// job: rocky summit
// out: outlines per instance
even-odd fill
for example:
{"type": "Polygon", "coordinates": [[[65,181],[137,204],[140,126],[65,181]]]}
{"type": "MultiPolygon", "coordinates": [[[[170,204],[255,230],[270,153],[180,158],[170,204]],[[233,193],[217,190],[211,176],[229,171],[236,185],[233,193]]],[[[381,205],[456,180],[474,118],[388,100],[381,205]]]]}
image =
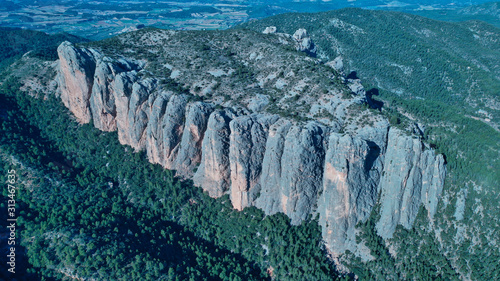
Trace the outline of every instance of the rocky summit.
{"type": "Polygon", "coordinates": [[[380,204],[380,218],[375,227],[382,238],[390,238],[398,224],[410,229],[422,204],[430,217],[434,215],[443,186],[446,168],[444,158],[425,145],[418,136],[392,126],[377,110],[370,109],[369,98],[357,78],[348,79],[342,72],[342,57],[329,62],[314,58],[315,46],[305,29],[299,29],[293,34],[276,33],[276,28],[268,27],[262,33],[245,30],[203,32],[148,29],[122,35],[111,40],[78,46],[65,42],[58,47],[57,85],[60,98],[80,123],[90,123],[104,131],[117,131],[120,143],[145,151],[149,161],[175,171],[178,176],[190,179],[214,198],[229,194],[233,207],[238,210],[254,205],[269,214],[285,213],[294,225],[318,214],[326,247],[335,256],[349,250],[362,256],[362,246],[355,242],[355,225],[367,220],[376,204],[380,204]]]}

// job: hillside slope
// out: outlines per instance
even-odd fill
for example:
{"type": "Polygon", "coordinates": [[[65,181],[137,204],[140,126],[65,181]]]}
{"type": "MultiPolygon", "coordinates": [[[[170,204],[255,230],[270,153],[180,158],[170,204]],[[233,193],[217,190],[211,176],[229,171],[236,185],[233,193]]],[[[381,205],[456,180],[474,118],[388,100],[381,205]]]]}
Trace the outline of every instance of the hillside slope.
{"type": "MultiPolygon", "coordinates": [[[[500,166],[499,99],[500,83],[499,70],[500,30],[482,22],[474,21],[459,23],[448,23],[402,13],[353,9],[344,9],[325,13],[311,14],[290,14],[277,16],[241,25],[240,27],[261,31],[270,26],[275,26],[278,32],[291,32],[298,26],[307,28],[318,49],[318,56],[328,61],[336,58],[342,62],[346,72],[360,77],[369,94],[383,103],[382,110],[390,119],[403,124],[419,123],[423,129],[426,141],[446,155],[448,170],[442,204],[435,221],[423,222],[422,228],[427,230],[439,243],[447,257],[455,261],[453,265],[464,279],[477,279],[490,278],[499,253],[498,240],[494,233],[500,229],[497,197],[500,193],[500,166]]],[[[394,240],[390,245],[391,251],[400,251],[409,244],[394,240]]],[[[406,232],[398,236],[418,244],[423,239],[406,232]]],[[[373,268],[379,268],[383,264],[373,264],[373,268]]]]}
{"type": "Polygon", "coordinates": [[[287,14],[241,25],[240,28],[249,28],[261,32],[268,26],[276,26],[279,32],[292,33],[298,27],[306,28],[319,48],[319,56],[332,59],[342,55],[344,66],[348,72],[355,71],[365,84],[404,98],[421,99],[443,102],[453,105],[458,105],[471,114],[480,109],[486,111],[494,125],[498,126],[499,102],[497,94],[500,90],[500,34],[499,29],[481,22],[447,23],[402,13],[356,9],[344,9],[325,13],[309,14],[287,14]]]}
{"type": "Polygon", "coordinates": [[[32,56],[37,56],[46,59],[53,60],[57,58],[57,54],[56,49],[59,44],[64,41],[69,41],[75,43],[84,42],[88,40],[68,34],[63,34],[49,35],[42,32],[27,30],[23,30],[15,28],[0,27],[0,72],[4,70],[6,67],[28,51],[32,51],[32,56]]]}

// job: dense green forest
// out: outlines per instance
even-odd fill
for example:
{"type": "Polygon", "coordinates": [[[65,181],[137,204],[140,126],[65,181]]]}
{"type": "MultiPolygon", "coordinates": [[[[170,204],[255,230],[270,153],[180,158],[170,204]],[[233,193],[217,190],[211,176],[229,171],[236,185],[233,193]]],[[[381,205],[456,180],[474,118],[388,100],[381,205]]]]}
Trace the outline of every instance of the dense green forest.
{"type": "Polygon", "coordinates": [[[88,40],[69,34],[63,34],[49,35],[43,32],[14,28],[0,27],[0,74],[9,65],[17,59],[29,51],[31,51],[31,56],[35,56],[47,60],[53,60],[57,59],[57,46],[63,41],[69,41],[75,43],[84,42],[88,40]]]}
{"type": "MultiPolygon", "coordinates": [[[[291,226],[288,218],[282,214],[265,217],[263,211],[250,207],[241,212],[233,210],[228,197],[213,199],[188,182],[183,182],[173,177],[171,172],[147,162],[144,153],[133,153],[131,147],[124,147],[118,143],[116,133],[105,133],[93,128],[92,124],[78,125],[57,98],[53,96],[46,100],[35,99],[19,91],[19,84],[12,80],[4,82],[0,102],[9,113],[0,121],[3,177],[9,169],[17,169],[21,183],[18,192],[22,243],[32,266],[26,274],[38,274],[45,278],[61,279],[65,275],[85,276],[100,279],[120,279],[136,280],[140,277],[182,280],[264,280],[272,277],[278,280],[335,280],[337,275],[322,246],[320,229],[315,219],[297,226],[291,226]],[[20,162],[14,165],[11,159],[15,159],[20,162]]],[[[7,208],[2,202],[1,209],[7,208]]],[[[7,195],[5,188],[2,196],[7,195]]]]}

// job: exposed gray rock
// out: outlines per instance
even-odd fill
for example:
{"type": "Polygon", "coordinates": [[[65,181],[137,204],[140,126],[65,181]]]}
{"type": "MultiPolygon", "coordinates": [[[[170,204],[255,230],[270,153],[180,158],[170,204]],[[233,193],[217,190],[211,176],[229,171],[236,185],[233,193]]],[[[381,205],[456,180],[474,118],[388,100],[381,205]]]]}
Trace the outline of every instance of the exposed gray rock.
{"type": "Polygon", "coordinates": [[[364,140],[347,135],[332,133],[329,139],[329,143],[325,158],[325,164],[323,180],[323,189],[318,203],[319,223],[322,227],[323,237],[328,248],[334,255],[339,255],[348,250],[355,252],[356,248],[355,235],[355,226],[360,221],[365,221],[369,216],[371,211],[377,200],[377,185],[379,181],[379,173],[373,170],[373,164],[378,156],[378,150],[374,151],[364,140]]]}
{"type": "Polygon", "coordinates": [[[234,208],[240,210],[244,208],[255,204],[255,200],[260,192],[260,179],[262,164],[266,147],[266,143],[269,127],[278,120],[278,116],[274,115],[251,115],[249,116],[241,116],[234,119],[230,122],[230,128],[231,130],[229,156],[231,172],[231,200],[234,208]]]}
{"type": "Polygon", "coordinates": [[[297,30],[296,31],[292,37],[296,42],[296,48],[298,51],[302,51],[311,53],[315,53],[316,52],[316,48],[312,40],[307,33],[306,29],[301,28],[297,30]]]}
{"type": "Polygon", "coordinates": [[[113,92],[116,108],[116,124],[118,132],[118,136],[120,143],[129,145],[131,141],[129,137],[131,127],[129,123],[128,115],[129,111],[129,102],[134,82],[137,81],[136,71],[132,71],[130,72],[124,72],[118,73],[115,77],[113,84],[114,91],[113,92]]]}
{"type": "Polygon", "coordinates": [[[172,95],[170,99],[161,123],[162,135],[158,150],[160,154],[159,157],[161,165],[168,169],[175,169],[174,164],[179,148],[183,133],[185,117],[185,111],[187,103],[187,97],[184,95],[172,95]]]}
{"type": "Polygon", "coordinates": [[[365,95],[365,91],[364,88],[361,83],[360,79],[348,79],[348,86],[354,94],[358,95],[363,96],[365,95]]]}
{"type": "Polygon", "coordinates": [[[95,127],[104,131],[113,131],[117,130],[116,119],[116,108],[114,96],[114,90],[113,83],[118,72],[123,72],[123,70],[119,69],[113,64],[109,62],[110,58],[103,58],[98,60],[95,72],[92,93],[90,100],[90,108],[92,113],[92,117],[95,127]]]}
{"type": "Polygon", "coordinates": [[[422,162],[421,166],[423,167],[421,201],[424,205],[428,212],[429,217],[433,217],[436,213],[439,199],[441,196],[443,189],[446,172],[445,160],[442,154],[434,155],[434,150],[426,150],[423,156],[424,160],[422,162]]]}
{"type": "MultiPolygon", "coordinates": [[[[130,89],[129,84],[137,80],[136,76],[136,71],[139,67],[137,63],[128,61],[124,59],[115,60],[101,55],[93,50],[94,57],[97,59],[91,95],[89,105],[92,115],[92,119],[95,127],[104,131],[113,131],[117,130],[117,117],[116,102],[115,97],[120,96],[120,101],[122,104],[126,103],[129,96],[130,89]],[[123,75],[118,79],[117,77],[119,73],[128,73],[123,75]],[[124,78],[126,80],[119,80],[124,78]]],[[[133,147],[137,146],[122,134],[126,131],[126,124],[130,123],[122,119],[120,125],[125,129],[118,133],[122,136],[121,142],[125,144],[131,144],[133,147]]],[[[120,107],[121,112],[118,118],[123,118],[127,111],[120,107]]]]}
{"type": "Polygon", "coordinates": [[[194,184],[201,187],[208,192],[211,197],[219,197],[226,193],[229,189],[230,183],[229,143],[230,132],[229,123],[235,116],[229,110],[220,110],[212,113],[210,116],[204,138],[202,144],[202,156],[200,165],[193,178],[194,184]]]}
{"type": "Polygon", "coordinates": [[[257,94],[249,100],[247,108],[254,112],[259,112],[265,107],[269,104],[269,96],[267,95],[257,94]]]}
{"type": "MultiPolygon", "coordinates": [[[[343,122],[350,104],[364,102],[364,90],[358,80],[349,80],[348,85],[358,96],[347,101],[339,96],[324,97],[323,105],[313,109],[312,114],[325,110],[334,116],[329,128],[313,120],[305,125],[292,125],[291,121],[264,114],[250,114],[249,110],[242,107],[214,111],[215,105],[202,102],[189,103],[187,96],[160,90],[155,79],[141,79],[137,74],[143,63],[121,59],[115,60],[105,57],[91,49],[76,49],[67,41],[58,48],[60,59],[57,80],[63,102],[75,115],[81,124],[93,120],[96,127],[108,131],[117,130],[120,142],[139,150],[145,147],[149,161],[177,171],[177,175],[189,178],[215,198],[230,193],[233,206],[238,210],[255,205],[269,214],[283,212],[291,218],[292,223],[298,224],[317,211],[327,246],[332,253],[339,254],[348,249],[357,253],[363,252],[355,242],[355,224],[367,219],[380,192],[381,218],[376,227],[379,234],[385,238],[391,237],[398,223],[409,229],[413,223],[422,203],[431,217],[436,213],[437,203],[442,191],[445,173],[444,158],[425,148],[420,139],[407,136],[397,129],[390,129],[385,118],[372,116],[371,125],[358,128],[343,122]],[[338,135],[340,128],[345,128],[348,135],[338,135]]],[[[301,28],[293,36],[300,49],[307,52],[314,51],[314,44],[308,40],[307,32],[301,28]]],[[[258,95],[248,99],[248,108],[253,111],[263,110],[268,101],[268,96],[258,95]]],[[[336,59],[331,66],[339,70],[341,62],[336,59]]],[[[289,42],[292,36],[279,34],[289,42]]]]}
{"type": "Polygon", "coordinates": [[[277,29],[276,26],[269,26],[268,28],[267,26],[263,32],[263,34],[272,34],[276,33],[277,29]]]}
{"type": "Polygon", "coordinates": [[[281,183],[282,193],[281,201],[284,213],[290,217],[293,224],[299,224],[310,214],[314,211],[317,204],[318,194],[322,186],[323,176],[324,159],[326,148],[325,141],[327,128],[315,122],[310,122],[304,128],[296,127],[292,127],[287,135],[285,143],[285,147],[282,158],[282,167],[283,167],[281,183]]]}
{"type": "Polygon", "coordinates": [[[185,124],[178,154],[175,163],[175,167],[177,174],[186,177],[193,177],[195,167],[200,164],[202,153],[202,140],[203,140],[210,114],[214,110],[214,106],[211,104],[200,102],[196,102],[188,105],[185,124]]]}
{"type": "Polygon", "coordinates": [[[288,124],[277,123],[277,127],[272,127],[264,159],[263,172],[261,180],[262,189],[261,194],[262,200],[258,200],[257,206],[263,206],[268,215],[281,211],[290,217],[293,224],[298,224],[314,211],[318,197],[318,193],[322,185],[322,179],[325,149],[326,128],[316,122],[311,122],[304,126],[293,126],[288,130],[288,124]],[[283,135],[285,130],[289,131],[284,138],[283,135]]]}
{"type": "Polygon", "coordinates": [[[128,131],[129,135],[128,134],[129,145],[130,145],[137,150],[142,150],[146,145],[146,135],[147,137],[146,127],[148,123],[148,116],[151,111],[151,109],[147,101],[152,94],[156,87],[156,80],[149,78],[133,84],[132,89],[132,93],[130,97],[128,115],[128,123],[130,127],[128,131]]]}
{"type": "Polygon", "coordinates": [[[163,131],[161,125],[167,106],[169,100],[172,95],[172,92],[160,92],[157,96],[152,103],[146,131],[146,148],[147,156],[150,162],[160,164],[163,160],[161,149],[164,146],[162,145],[163,139],[163,131]]]}
{"type": "Polygon", "coordinates": [[[58,74],[56,79],[59,86],[59,91],[61,99],[64,104],[75,116],[79,123],[88,123],[91,119],[91,114],[89,104],[89,100],[92,92],[93,80],[96,64],[96,59],[92,51],[83,48],[77,49],[69,42],[65,41],[59,45],[57,50],[59,59],[59,63],[58,74]]]}
{"type": "Polygon", "coordinates": [[[325,64],[331,67],[341,73],[345,72],[344,71],[344,68],[343,59],[340,55],[333,60],[326,63],[325,64]]]}
{"type": "Polygon", "coordinates": [[[380,154],[385,154],[387,146],[387,141],[389,129],[389,122],[383,118],[379,120],[373,120],[373,125],[369,126],[365,126],[360,128],[354,132],[356,136],[362,139],[367,140],[370,146],[374,146],[374,145],[378,146],[380,150],[380,154]]]}
{"type": "MultiPolygon", "coordinates": [[[[377,183],[379,182],[383,172],[384,168],[384,163],[385,155],[387,148],[387,141],[389,129],[389,123],[384,119],[379,120],[374,120],[373,126],[366,126],[358,129],[355,136],[365,141],[370,149],[370,153],[367,157],[367,161],[370,161],[371,163],[370,173],[372,178],[376,177],[377,183]]],[[[378,188],[377,193],[381,190],[378,188]]]]}
{"type": "Polygon", "coordinates": [[[385,156],[384,165],[384,172],[380,183],[381,189],[381,200],[380,198],[381,209],[380,213],[381,217],[376,226],[378,234],[384,238],[391,238],[397,225],[400,224],[408,229],[412,226],[418,212],[421,202],[429,211],[430,216],[435,212],[435,204],[440,195],[444,178],[444,160],[441,155],[435,156],[433,151],[424,149],[422,142],[418,139],[413,137],[404,135],[400,130],[392,128],[389,131],[387,151],[385,156]],[[422,198],[428,201],[422,202],[422,198]],[[430,196],[435,197],[430,200],[430,196]]]}
{"type": "Polygon", "coordinates": [[[274,214],[282,210],[280,198],[280,185],[282,170],[282,161],[281,161],[284,150],[286,137],[292,125],[291,122],[285,119],[281,119],[270,126],[269,133],[266,143],[266,147],[262,165],[262,172],[260,181],[261,189],[260,197],[257,198],[256,203],[257,207],[264,210],[268,214],[274,214]]]}

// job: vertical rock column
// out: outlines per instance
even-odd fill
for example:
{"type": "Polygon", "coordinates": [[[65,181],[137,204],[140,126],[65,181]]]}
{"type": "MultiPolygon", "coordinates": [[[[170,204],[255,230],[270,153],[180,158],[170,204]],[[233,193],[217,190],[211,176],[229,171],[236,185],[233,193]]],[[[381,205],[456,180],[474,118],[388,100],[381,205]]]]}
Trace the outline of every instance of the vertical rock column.
{"type": "Polygon", "coordinates": [[[281,187],[280,186],[282,171],[281,161],[284,150],[286,137],[289,131],[292,126],[291,122],[285,119],[280,119],[270,126],[262,165],[262,171],[260,181],[261,190],[260,195],[256,200],[256,206],[271,215],[281,211],[280,196],[281,187]]]}
{"type": "Polygon", "coordinates": [[[135,71],[130,72],[122,72],[117,74],[113,83],[113,92],[116,108],[116,124],[118,133],[118,137],[121,144],[130,145],[129,131],[131,128],[128,117],[129,113],[129,105],[130,97],[132,93],[134,83],[137,79],[135,71]]]}
{"type": "Polygon", "coordinates": [[[90,100],[90,107],[95,128],[105,131],[113,131],[117,130],[116,119],[116,108],[114,96],[114,92],[115,90],[113,86],[115,78],[118,72],[124,72],[108,61],[108,58],[103,58],[98,60],[93,83],[92,94],[90,100]]]}
{"type": "Polygon", "coordinates": [[[325,165],[323,178],[323,191],[318,204],[319,222],[322,227],[323,237],[329,249],[335,254],[341,254],[348,249],[354,252],[356,247],[355,238],[355,225],[359,222],[367,219],[377,199],[377,193],[378,173],[371,173],[373,160],[367,161],[373,156],[369,145],[363,140],[347,135],[332,133],[329,139],[328,149],[325,158],[325,165]]]}
{"type": "Polygon", "coordinates": [[[422,163],[422,167],[424,167],[424,171],[422,183],[421,201],[424,205],[428,211],[431,218],[436,214],[438,202],[441,195],[444,184],[446,174],[446,170],[445,161],[443,155],[435,155],[433,150],[426,151],[424,160],[422,163]]]}
{"type": "Polygon", "coordinates": [[[200,165],[193,178],[194,184],[201,187],[208,192],[211,197],[220,197],[229,190],[230,182],[229,143],[230,132],[229,123],[235,116],[227,110],[214,111],[210,116],[204,138],[202,144],[202,150],[203,152],[200,165]]]}
{"type": "Polygon", "coordinates": [[[162,92],[157,94],[157,96],[152,103],[150,110],[150,114],[147,125],[146,132],[146,148],[147,156],[150,162],[156,164],[160,164],[162,160],[161,159],[161,153],[163,137],[163,131],[161,125],[164,116],[166,111],[167,105],[172,93],[166,92],[162,92]]]}
{"type": "Polygon", "coordinates": [[[317,205],[318,193],[322,187],[324,159],[326,147],[325,142],[326,128],[315,122],[310,122],[305,127],[297,126],[293,126],[287,134],[283,154],[281,160],[281,175],[279,200],[280,200],[281,211],[291,218],[291,224],[299,224],[315,211],[317,205]]]}
{"type": "Polygon", "coordinates": [[[200,164],[202,155],[202,144],[210,114],[214,109],[214,105],[202,102],[196,102],[188,105],[185,124],[178,154],[174,165],[178,176],[179,175],[186,177],[192,177],[196,166],[200,164]]]}
{"type": "Polygon", "coordinates": [[[380,184],[381,190],[381,200],[380,198],[381,209],[380,213],[381,217],[376,226],[378,234],[384,238],[391,238],[397,225],[400,224],[408,229],[412,226],[417,215],[421,202],[425,206],[435,211],[435,205],[431,202],[436,202],[442,187],[444,176],[444,169],[442,156],[434,156],[434,152],[430,150],[424,150],[424,146],[420,140],[409,136],[404,135],[400,130],[391,128],[389,132],[388,142],[388,146],[385,158],[384,171],[380,184]],[[428,201],[422,202],[422,198],[427,198],[428,201]],[[433,198],[428,198],[429,194],[432,194],[433,198]]]}
{"type": "Polygon", "coordinates": [[[262,169],[262,164],[266,147],[266,143],[269,127],[279,118],[276,116],[256,115],[238,117],[230,122],[231,135],[230,136],[230,151],[229,155],[231,171],[231,201],[235,209],[240,210],[244,208],[255,204],[255,200],[260,192],[260,177],[262,169]]]}
{"type": "Polygon", "coordinates": [[[149,116],[151,113],[151,107],[148,101],[151,96],[155,96],[156,80],[152,79],[145,79],[141,81],[134,83],[132,89],[132,93],[130,97],[128,115],[127,117],[129,126],[128,135],[129,144],[137,151],[144,149],[146,145],[147,132],[146,128],[148,123],[149,116]]]}
{"type": "Polygon", "coordinates": [[[59,59],[59,69],[57,77],[61,99],[64,104],[75,116],[79,123],[89,123],[91,119],[91,115],[89,101],[92,92],[93,80],[96,64],[96,60],[93,53],[89,50],[85,49],[77,49],[69,42],[65,41],[59,45],[57,50],[59,59]]]}
{"type": "Polygon", "coordinates": [[[160,164],[167,169],[174,169],[174,162],[176,158],[183,133],[185,118],[185,111],[187,103],[187,97],[184,95],[172,95],[167,106],[165,113],[162,120],[161,127],[162,135],[158,150],[159,152],[159,156],[160,164]]]}

